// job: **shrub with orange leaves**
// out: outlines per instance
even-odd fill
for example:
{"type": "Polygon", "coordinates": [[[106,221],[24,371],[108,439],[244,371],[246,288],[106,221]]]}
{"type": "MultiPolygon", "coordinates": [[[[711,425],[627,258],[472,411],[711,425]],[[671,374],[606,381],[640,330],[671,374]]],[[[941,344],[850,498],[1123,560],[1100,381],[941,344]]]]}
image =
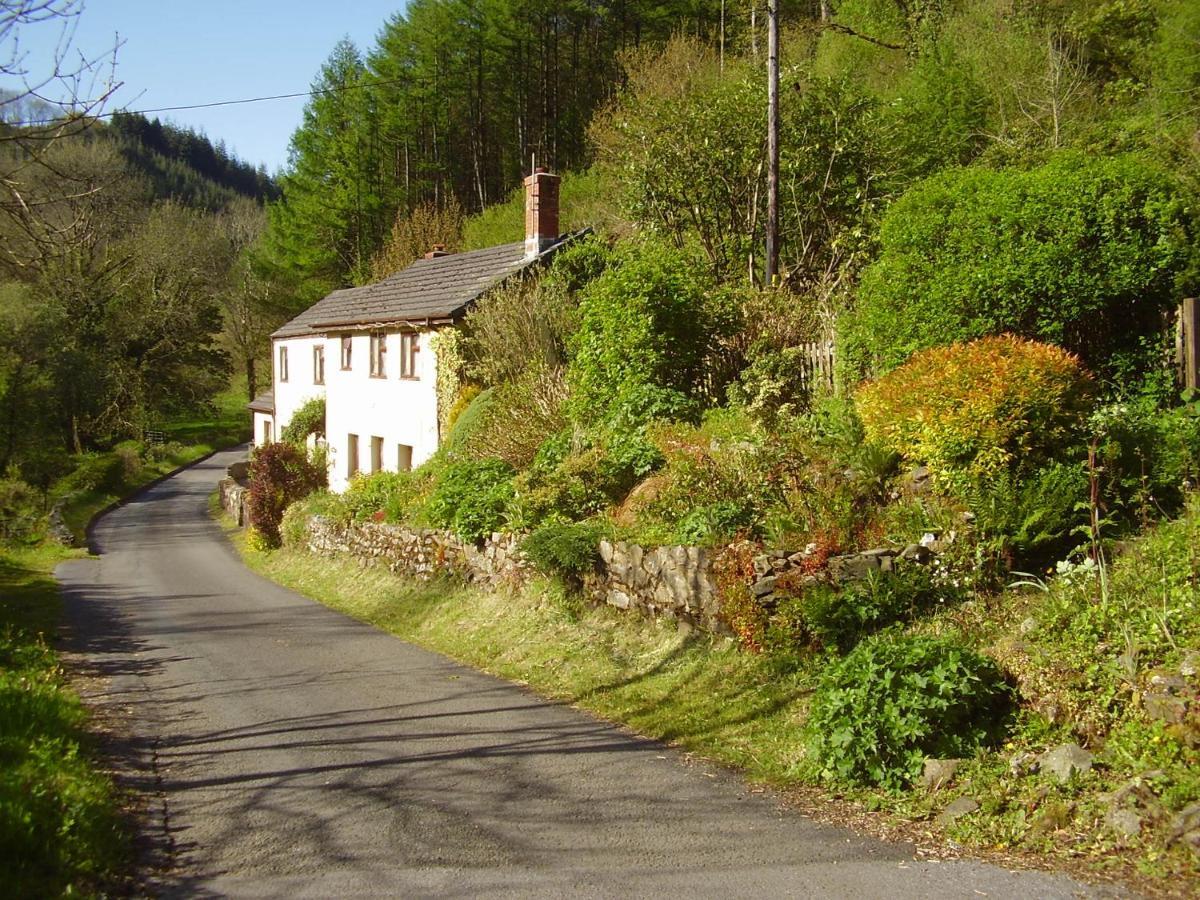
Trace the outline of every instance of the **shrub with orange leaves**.
{"type": "Polygon", "coordinates": [[[1039,463],[1074,442],[1093,399],[1093,381],[1076,356],[1055,346],[1004,335],[929,349],[915,354],[906,364],[858,388],[855,399],[867,440],[900,454],[912,463],[926,463],[939,476],[963,471],[978,478],[1039,463]]]}

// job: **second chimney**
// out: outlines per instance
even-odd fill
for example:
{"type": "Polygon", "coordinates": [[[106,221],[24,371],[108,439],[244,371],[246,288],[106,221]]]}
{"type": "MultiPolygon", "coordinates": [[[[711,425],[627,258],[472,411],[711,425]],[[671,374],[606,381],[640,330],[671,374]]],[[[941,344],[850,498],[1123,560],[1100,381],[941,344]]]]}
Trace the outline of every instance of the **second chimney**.
{"type": "Polygon", "coordinates": [[[543,168],[538,167],[524,182],[526,190],[525,219],[526,227],[525,256],[529,258],[539,255],[556,242],[559,236],[559,195],[560,177],[549,173],[543,168]]]}

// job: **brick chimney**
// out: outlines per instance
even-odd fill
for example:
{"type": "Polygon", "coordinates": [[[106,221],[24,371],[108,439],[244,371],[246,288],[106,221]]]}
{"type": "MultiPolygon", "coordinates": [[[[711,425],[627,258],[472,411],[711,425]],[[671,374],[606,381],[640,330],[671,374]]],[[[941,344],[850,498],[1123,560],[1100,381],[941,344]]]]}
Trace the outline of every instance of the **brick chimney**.
{"type": "Polygon", "coordinates": [[[526,195],[525,215],[526,229],[525,254],[527,258],[537,256],[557,241],[559,234],[559,195],[560,177],[549,173],[544,168],[538,167],[533,174],[525,179],[526,195]]]}
{"type": "Polygon", "coordinates": [[[431,250],[424,255],[425,260],[443,257],[449,255],[444,244],[434,244],[431,250]]]}

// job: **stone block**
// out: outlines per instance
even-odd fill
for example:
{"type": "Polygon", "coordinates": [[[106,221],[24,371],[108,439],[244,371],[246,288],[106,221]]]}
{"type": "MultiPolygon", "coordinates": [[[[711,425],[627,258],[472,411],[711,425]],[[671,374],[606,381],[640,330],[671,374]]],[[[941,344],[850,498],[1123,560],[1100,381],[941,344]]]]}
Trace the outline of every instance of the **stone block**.
{"type": "Polygon", "coordinates": [[[608,591],[605,599],[608,604],[620,609],[629,609],[632,604],[631,598],[625,592],[614,589],[608,591]]]}
{"type": "Polygon", "coordinates": [[[1038,756],[1039,771],[1053,775],[1061,783],[1067,783],[1074,774],[1085,775],[1092,769],[1093,754],[1072,743],[1065,743],[1038,756]]]}
{"type": "Polygon", "coordinates": [[[966,815],[973,813],[979,809],[979,803],[970,797],[959,797],[946,806],[936,819],[937,823],[943,827],[966,815]]]}
{"type": "Polygon", "coordinates": [[[777,582],[777,576],[766,576],[755,582],[751,587],[752,594],[756,597],[760,598],[768,596],[774,592],[777,582]]]}
{"type": "Polygon", "coordinates": [[[921,781],[922,785],[927,791],[934,792],[939,790],[951,783],[957,770],[963,761],[959,759],[942,759],[930,758],[925,760],[921,781]]]}

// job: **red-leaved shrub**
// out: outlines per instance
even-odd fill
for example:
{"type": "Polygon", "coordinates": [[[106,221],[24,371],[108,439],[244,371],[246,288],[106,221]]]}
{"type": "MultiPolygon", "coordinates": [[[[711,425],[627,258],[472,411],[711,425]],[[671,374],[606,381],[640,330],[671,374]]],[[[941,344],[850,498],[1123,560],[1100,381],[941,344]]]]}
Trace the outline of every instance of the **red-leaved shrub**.
{"type": "Polygon", "coordinates": [[[287,505],[303,498],[326,483],[326,474],[311,463],[302,449],[286,442],[276,442],[262,446],[255,451],[250,461],[249,470],[250,483],[248,505],[250,523],[259,533],[267,547],[277,547],[281,545],[280,524],[287,505]]]}

